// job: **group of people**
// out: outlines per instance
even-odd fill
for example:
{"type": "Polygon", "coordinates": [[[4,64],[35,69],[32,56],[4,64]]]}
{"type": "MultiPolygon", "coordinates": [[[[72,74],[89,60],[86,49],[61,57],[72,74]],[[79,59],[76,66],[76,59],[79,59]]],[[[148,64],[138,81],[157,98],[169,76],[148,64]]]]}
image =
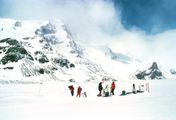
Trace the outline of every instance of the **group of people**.
{"type": "MultiPolygon", "coordinates": [[[[116,82],[112,81],[111,85],[106,84],[106,86],[102,84],[104,83],[102,82],[101,81],[98,85],[98,90],[100,92],[96,95],[99,97],[101,96],[106,97],[110,96],[115,95],[114,92],[114,91],[116,87],[115,83],[116,82]],[[104,88],[102,87],[105,86],[104,88]]],[[[143,93],[145,90],[145,86],[142,84],[138,85],[139,89],[136,89],[136,85],[134,83],[132,86],[132,91],[130,91],[122,90],[122,93],[120,94],[121,96],[133,93],[134,94],[139,93],[143,93]]],[[[77,90],[77,94],[76,97],[81,97],[82,94],[83,97],[87,97],[87,93],[84,91],[83,93],[82,90],[81,86],[78,86],[77,90]]],[[[75,86],[71,85],[69,86],[68,86],[70,90],[72,96],[74,96],[74,87],[75,86]]],[[[146,83],[146,91],[150,92],[149,91],[149,83],[146,83]]]]}
{"type": "MultiPolygon", "coordinates": [[[[103,84],[102,86],[103,82],[100,82],[98,86],[99,94],[96,96],[103,96],[108,97],[106,96],[114,95],[114,91],[116,86],[115,87],[115,82],[112,82],[110,88],[107,84],[105,88],[103,88],[103,84]]],[[[82,94],[84,96],[82,97],[87,97],[87,96],[86,92],[85,92],[82,93],[82,90],[81,86],[78,86],[77,90],[77,94],[76,97],[81,97],[81,92],[82,94]]],[[[71,93],[71,96],[74,96],[74,87],[75,86],[72,85],[68,86],[68,87],[71,93]]]]}
{"type": "MultiPolygon", "coordinates": [[[[143,93],[145,90],[145,85],[143,84],[138,85],[138,89],[137,89],[135,84],[132,84],[132,91],[129,91],[123,90],[121,94],[120,95],[120,96],[129,95],[127,94],[132,94],[143,93]]],[[[149,91],[149,83],[146,83],[146,91],[150,92],[149,91]]]]}
{"type": "Polygon", "coordinates": [[[102,84],[104,82],[100,82],[98,86],[99,94],[96,96],[103,96],[107,97],[111,95],[114,95],[114,91],[116,86],[115,87],[115,82],[112,82],[110,88],[109,87],[107,84],[104,90],[102,84]],[[102,93],[103,90],[103,95],[102,93]],[[110,89],[110,90],[109,91],[109,89],[110,89]]]}
{"type": "MultiPolygon", "coordinates": [[[[76,97],[81,97],[81,95],[82,89],[80,85],[77,89],[77,93],[76,97]]],[[[75,86],[71,85],[67,87],[71,90],[70,91],[72,96],[74,96],[74,87],[75,86]]],[[[86,97],[87,97],[86,92],[83,92],[83,96],[86,97]]]]}

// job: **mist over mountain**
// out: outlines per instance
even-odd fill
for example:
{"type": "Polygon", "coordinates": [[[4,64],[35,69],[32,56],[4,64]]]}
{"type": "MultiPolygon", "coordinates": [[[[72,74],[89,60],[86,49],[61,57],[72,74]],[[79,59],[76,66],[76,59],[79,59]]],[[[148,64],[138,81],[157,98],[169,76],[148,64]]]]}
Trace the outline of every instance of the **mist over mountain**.
{"type": "Polygon", "coordinates": [[[100,66],[92,61],[85,57],[84,51],[74,40],[69,30],[66,25],[59,21],[17,21],[9,19],[1,19],[0,21],[1,27],[0,36],[1,34],[0,41],[1,48],[0,53],[0,58],[1,66],[0,64],[1,75],[1,79],[12,80],[23,80],[33,78],[35,82],[38,78],[39,82],[41,79],[48,80],[58,80],[60,81],[72,79],[80,80],[80,75],[84,81],[91,79],[97,79],[102,76],[106,74],[100,66]]]}
{"type": "MultiPolygon", "coordinates": [[[[135,75],[137,70],[142,70],[147,68],[147,62],[139,59],[137,57],[118,50],[111,45],[95,47],[88,45],[83,45],[76,42],[71,30],[70,31],[69,27],[59,20],[47,21],[32,20],[24,21],[26,20],[1,19],[0,22],[1,25],[0,30],[0,62],[1,80],[23,81],[34,82],[38,82],[42,80],[68,81],[72,79],[77,82],[90,81],[99,81],[104,78],[109,79],[118,79],[123,80],[127,79],[131,80],[138,79],[135,75]]],[[[174,69],[173,67],[171,72],[166,66],[163,66],[161,62],[158,62],[164,77],[169,79],[169,78],[174,77],[173,71],[174,69]]],[[[150,64],[153,62],[149,62],[150,64]]]]}

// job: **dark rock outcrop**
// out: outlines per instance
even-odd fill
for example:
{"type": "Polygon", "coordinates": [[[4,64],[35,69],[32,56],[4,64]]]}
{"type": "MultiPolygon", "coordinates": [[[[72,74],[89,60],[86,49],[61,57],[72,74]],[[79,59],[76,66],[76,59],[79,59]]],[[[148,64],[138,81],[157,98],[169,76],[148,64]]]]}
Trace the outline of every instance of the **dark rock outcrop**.
{"type": "Polygon", "coordinates": [[[137,78],[138,79],[145,79],[146,76],[150,78],[151,79],[161,79],[163,76],[161,71],[158,67],[157,63],[155,62],[154,61],[152,65],[149,69],[142,71],[137,71],[135,75],[137,78]]]}
{"type": "Polygon", "coordinates": [[[55,63],[59,64],[60,67],[66,67],[67,69],[70,68],[74,68],[76,66],[72,63],[70,63],[70,61],[66,59],[62,58],[57,59],[59,58],[55,58],[54,60],[54,64],[55,63]]]}
{"type": "Polygon", "coordinates": [[[57,32],[56,28],[53,24],[49,23],[48,24],[41,26],[39,30],[38,28],[35,32],[36,35],[43,36],[49,34],[53,34],[57,32]]]}
{"type": "Polygon", "coordinates": [[[20,21],[16,21],[14,24],[15,27],[21,27],[22,26],[22,22],[20,21]]]}
{"type": "Polygon", "coordinates": [[[176,75],[176,70],[174,69],[170,69],[170,73],[173,75],[176,75]]]}
{"type": "Polygon", "coordinates": [[[45,54],[40,51],[37,51],[33,54],[35,54],[35,60],[39,61],[39,63],[45,63],[49,62],[49,60],[45,54]]]}
{"type": "Polygon", "coordinates": [[[0,43],[7,43],[9,46],[4,47],[3,50],[3,51],[5,54],[0,61],[1,61],[3,65],[7,64],[9,62],[17,62],[18,60],[22,60],[21,59],[26,57],[27,58],[31,60],[33,60],[33,58],[27,51],[17,40],[9,38],[5,38],[7,39],[0,40],[0,43]]]}

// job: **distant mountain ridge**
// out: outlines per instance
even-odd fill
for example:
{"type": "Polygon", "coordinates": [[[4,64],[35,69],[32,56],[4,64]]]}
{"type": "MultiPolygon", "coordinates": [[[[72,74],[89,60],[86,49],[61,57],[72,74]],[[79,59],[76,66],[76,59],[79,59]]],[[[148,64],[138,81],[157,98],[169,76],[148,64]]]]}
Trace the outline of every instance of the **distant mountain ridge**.
{"type": "Polygon", "coordinates": [[[106,50],[105,55],[108,56],[113,60],[127,64],[130,64],[128,63],[132,62],[132,60],[129,56],[119,53],[115,53],[117,52],[112,51],[112,49],[108,47],[107,49],[106,47],[106,50]]]}

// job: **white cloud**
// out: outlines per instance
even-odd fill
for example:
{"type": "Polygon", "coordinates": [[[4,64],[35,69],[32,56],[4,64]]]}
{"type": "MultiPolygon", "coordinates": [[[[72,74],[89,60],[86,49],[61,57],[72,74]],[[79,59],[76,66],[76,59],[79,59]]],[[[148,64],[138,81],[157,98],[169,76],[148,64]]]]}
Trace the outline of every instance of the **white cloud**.
{"type": "Polygon", "coordinates": [[[64,0],[66,1],[58,0],[44,0],[40,1],[34,0],[25,0],[27,1],[15,0],[13,1],[7,0],[11,6],[9,7],[11,15],[12,15],[19,19],[21,18],[28,19],[55,19],[59,18],[70,27],[71,30],[74,34],[75,40],[83,43],[87,45],[94,45],[92,46],[101,45],[107,45],[111,47],[118,52],[124,52],[129,53],[144,60],[149,62],[158,61],[166,64],[175,65],[176,58],[174,55],[174,51],[176,51],[176,47],[175,47],[174,43],[176,36],[176,30],[171,30],[161,33],[156,34],[158,35],[148,35],[139,29],[125,30],[121,22],[120,12],[115,8],[113,2],[110,0],[64,0]]]}

